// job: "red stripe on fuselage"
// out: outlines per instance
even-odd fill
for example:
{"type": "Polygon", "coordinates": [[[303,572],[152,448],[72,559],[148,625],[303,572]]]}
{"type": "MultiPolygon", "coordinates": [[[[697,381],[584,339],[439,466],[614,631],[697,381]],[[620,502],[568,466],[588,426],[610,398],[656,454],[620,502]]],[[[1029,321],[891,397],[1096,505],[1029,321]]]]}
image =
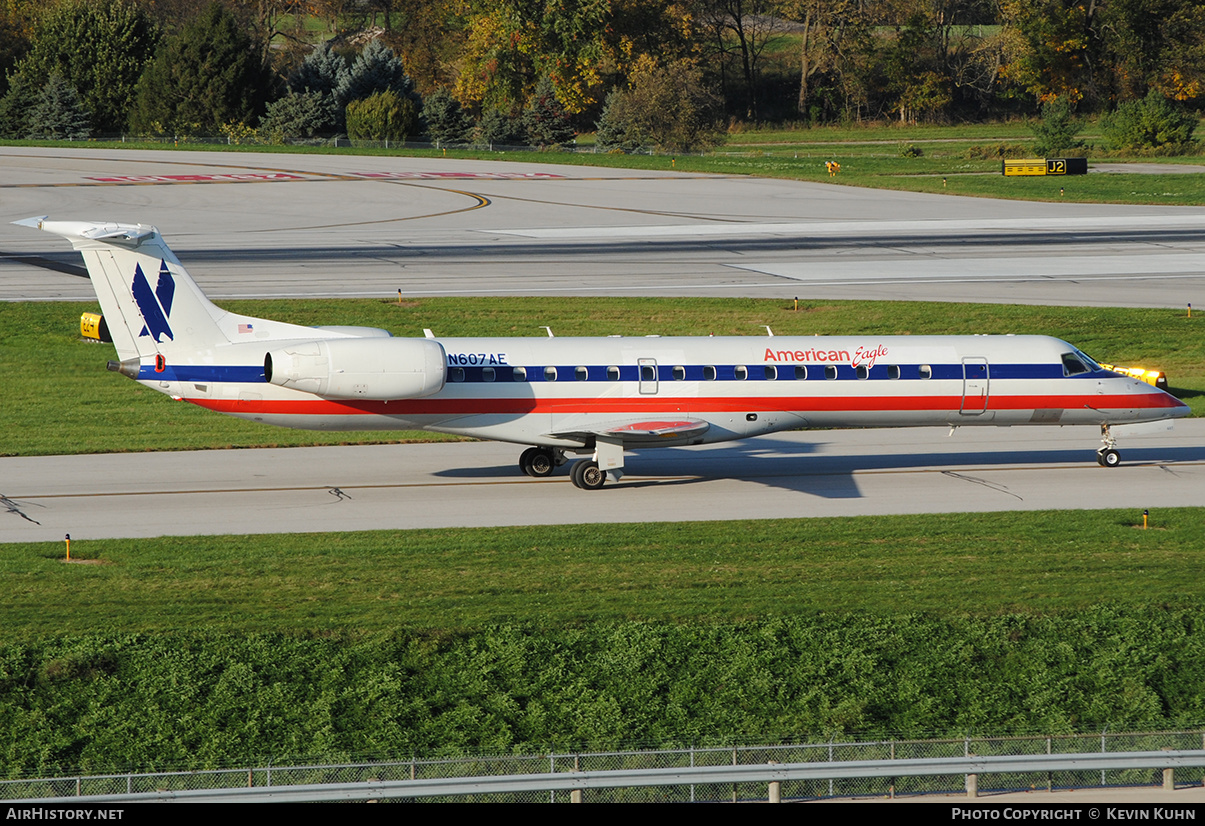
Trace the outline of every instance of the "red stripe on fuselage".
{"type": "MultiPolygon", "coordinates": [[[[322,399],[240,401],[234,400],[187,399],[195,404],[218,412],[244,414],[253,413],[299,415],[382,415],[405,416],[504,414],[511,415],[550,413],[644,413],[798,411],[957,411],[965,407],[962,395],[943,396],[804,397],[641,397],[612,399],[584,398],[497,398],[421,399],[386,401],[346,401],[322,399]]],[[[1146,394],[1082,395],[995,395],[990,397],[986,409],[992,411],[1042,409],[1175,409],[1184,405],[1169,394],[1159,392],[1146,394]]],[[[977,398],[969,397],[965,403],[973,403],[977,398]]]]}

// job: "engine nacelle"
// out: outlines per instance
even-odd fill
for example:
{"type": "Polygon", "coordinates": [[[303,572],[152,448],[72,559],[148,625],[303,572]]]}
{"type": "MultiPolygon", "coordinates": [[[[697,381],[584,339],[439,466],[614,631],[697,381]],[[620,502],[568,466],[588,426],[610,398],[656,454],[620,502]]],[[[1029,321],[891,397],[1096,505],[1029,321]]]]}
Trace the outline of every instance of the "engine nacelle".
{"type": "Polygon", "coordinates": [[[286,345],[265,355],[265,378],[270,383],[330,398],[343,399],[388,400],[425,397],[438,392],[444,387],[446,355],[442,345],[435,340],[398,338],[356,338],[323,340],[286,345]]]}

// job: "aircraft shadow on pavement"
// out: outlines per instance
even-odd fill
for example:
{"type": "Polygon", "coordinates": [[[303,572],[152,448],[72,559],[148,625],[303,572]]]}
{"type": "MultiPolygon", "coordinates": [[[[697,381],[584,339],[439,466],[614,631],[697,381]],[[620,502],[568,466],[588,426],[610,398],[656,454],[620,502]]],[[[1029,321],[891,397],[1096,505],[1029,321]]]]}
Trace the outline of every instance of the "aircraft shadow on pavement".
{"type": "MultiPolygon", "coordinates": [[[[1071,465],[1094,466],[1094,453],[1092,448],[1076,447],[935,451],[918,448],[917,452],[889,453],[825,453],[826,442],[805,443],[763,437],[706,448],[661,448],[628,453],[622,487],[698,484],[718,479],[745,481],[830,499],[862,498],[855,476],[857,472],[910,470],[925,468],[944,470],[959,468],[991,469],[1012,466],[1071,465]],[[691,477],[669,480],[640,477],[691,477]]],[[[1127,466],[1205,462],[1205,446],[1122,446],[1123,462],[1122,473],[1127,466]]],[[[519,472],[516,463],[502,466],[446,469],[433,475],[458,478],[514,478],[519,472]]],[[[567,476],[567,468],[560,468],[556,476],[567,476]]]]}

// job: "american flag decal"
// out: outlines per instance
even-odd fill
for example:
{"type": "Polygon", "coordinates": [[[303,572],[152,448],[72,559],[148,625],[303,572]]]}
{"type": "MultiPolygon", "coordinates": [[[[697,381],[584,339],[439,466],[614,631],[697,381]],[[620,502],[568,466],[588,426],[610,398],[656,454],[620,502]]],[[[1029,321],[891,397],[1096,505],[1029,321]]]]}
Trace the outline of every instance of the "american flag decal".
{"type": "Polygon", "coordinates": [[[238,326],[238,331],[240,334],[249,333],[253,333],[253,325],[248,323],[240,323],[238,326]]]}

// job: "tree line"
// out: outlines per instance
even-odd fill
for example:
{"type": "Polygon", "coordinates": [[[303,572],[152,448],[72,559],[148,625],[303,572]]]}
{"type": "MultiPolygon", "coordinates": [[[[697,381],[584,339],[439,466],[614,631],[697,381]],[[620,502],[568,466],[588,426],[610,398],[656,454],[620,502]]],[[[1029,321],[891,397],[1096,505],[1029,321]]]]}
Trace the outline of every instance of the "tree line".
{"type": "Polygon", "coordinates": [[[0,10],[0,133],[8,137],[114,134],[215,134],[249,129],[284,138],[337,134],[374,138],[427,138],[440,142],[563,144],[577,131],[598,131],[605,148],[702,148],[720,139],[724,122],[952,121],[1035,114],[1043,104],[1060,103],[1079,113],[1108,112],[1154,93],[1182,110],[1199,107],[1205,88],[1205,0],[330,0],[218,0],[205,7],[182,0],[6,0],[0,10]]]}

